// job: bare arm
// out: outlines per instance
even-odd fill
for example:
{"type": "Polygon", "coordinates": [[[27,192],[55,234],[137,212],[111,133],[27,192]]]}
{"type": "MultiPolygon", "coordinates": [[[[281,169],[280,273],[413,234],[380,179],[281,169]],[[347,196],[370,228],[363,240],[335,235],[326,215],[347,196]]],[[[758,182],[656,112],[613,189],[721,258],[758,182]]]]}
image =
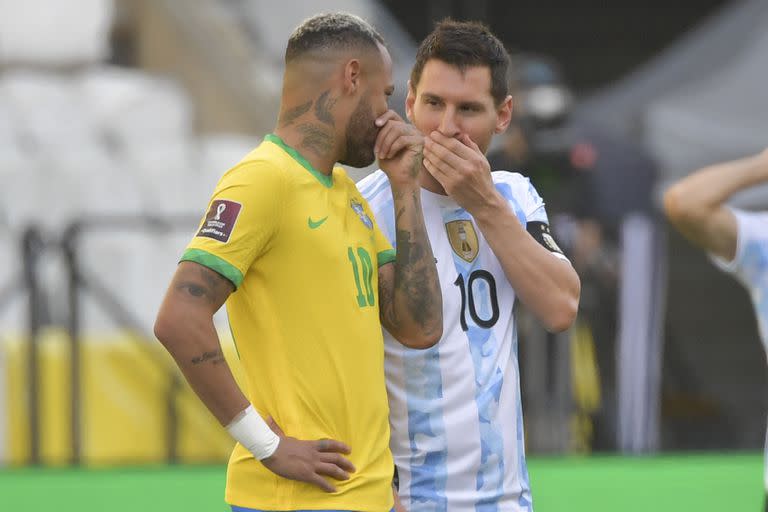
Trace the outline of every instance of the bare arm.
{"type": "Polygon", "coordinates": [[[566,330],[574,321],[578,307],[580,291],[580,281],[573,267],[567,262],[555,256],[541,245],[524,229],[505,200],[494,187],[487,160],[478,146],[465,135],[458,140],[433,132],[427,140],[425,147],[425,167],[455,200],[472,215],[500,263],[509,282],[522,302],[526,305],[547,330],[554,332],[566,330]]]}
{"type": "Polygon", "coordinates": [[[685,237],[698,246],[727,260],[732,260],[735,256],[737,244],[737,228],[735,216],[725,205],[726,201],[737,192],[754,185],[768,181],[768,149],[757,155],[729,162],[712,165],[699,170],[671,186],[664,195],[664,210],[669,220],[685,237]]]}
{"type": "MultiPolygon", "coordinates": [[[[182,262],[177,269],[159,312],[155,325],[155,334],[172,356],[190,384],[201,400],[222,425],[227,426],[236,418],[240,418],[250,403],[239,388],[223,356],[212,318],[235,288],[230,281],[204,266],[191,262],[182,262]]],[[[305,441],[286,436],[275,422],[269,417],[269,426],[280,438],[277,448],[271,456],[262,459],[262,464],[280,476],[313,484],[328,492],[337,490],[325,477],[347,481],[350,472],[356,471],[353,464],[340,454],[350,452],[350,448],[343,443],[329,439],[305,441]]]]}
{"type": "Polygon", "coordinates": [[[475,209],[473,216],[500,263],[508,280],[523,304],[529,309],[549,332],[560,332],[569,328],[575,319],[578,308],[580,292],[580,279],[570,263],[556,256],[534,239],[523,227],[502,196],[494,189],[492,197],[486,204],[475,209]]]}
{"type": "Polygon", "coordinates": [[[155,334],[171,355],[200,399],[222,425],[227,425],[250,404],[238,386],[224,358],[213,322],[213,316],[224,303],[234,288],[228,280],[208,268],[193,262],[182,262],[178,267],[161,306],[155,325],[155,334]]]}
{"type": "Polygon", "coordinates": [[[382,168],[388,175],[394,201],[397,255],[394,264],[383,265],[379,270],[379,302],[382,324],[400,342],[411,348],[427,348],[437,343],[442,335],[442,298],[434,256],[426,231],[421,203],[420,188],[417,179],[422,160],[423,136],[413,127],[403,122],[395,113],[390,111],[381,118],[386,123],[380,132],[377,141],[377,150],[382,168]]]}

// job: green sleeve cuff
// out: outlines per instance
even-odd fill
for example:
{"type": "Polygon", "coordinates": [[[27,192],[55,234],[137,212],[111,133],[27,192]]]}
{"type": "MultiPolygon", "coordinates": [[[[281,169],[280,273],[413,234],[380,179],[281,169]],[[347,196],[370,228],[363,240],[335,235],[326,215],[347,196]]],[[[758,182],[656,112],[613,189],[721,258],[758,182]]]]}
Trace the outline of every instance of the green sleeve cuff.
{"type": "Polygon", "coordinates": [[[396,257],[396,253],[394,249],[387,249],[389,250],[382,251],[377,254],[377,258],[378,266],[380,267],[388,263],[395,261],[396,257]]]}
{"type": "Polygon", "coordinates": [[[198,249],[187,249],[182,256],[180,261],[189,261],[197,263],[206,267],[216,272],[231,281],[237,289],[242,282],[244,277],[240,270],[223,259],[206,251],[198,249]]]}

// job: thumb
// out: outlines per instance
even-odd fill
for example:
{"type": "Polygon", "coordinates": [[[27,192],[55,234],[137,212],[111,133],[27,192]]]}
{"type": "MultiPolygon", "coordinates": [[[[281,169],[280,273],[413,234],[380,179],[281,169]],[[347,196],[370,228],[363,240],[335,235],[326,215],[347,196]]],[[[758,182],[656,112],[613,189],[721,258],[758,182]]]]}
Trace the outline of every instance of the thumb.
{"type": "Polygon", "coordinates": [[[272,416],[267,417],[267,424],[273,432],[279,436],[280,437],[285,437],[285,435],[282,429],[281,428],[276,422],[272,416]]]}

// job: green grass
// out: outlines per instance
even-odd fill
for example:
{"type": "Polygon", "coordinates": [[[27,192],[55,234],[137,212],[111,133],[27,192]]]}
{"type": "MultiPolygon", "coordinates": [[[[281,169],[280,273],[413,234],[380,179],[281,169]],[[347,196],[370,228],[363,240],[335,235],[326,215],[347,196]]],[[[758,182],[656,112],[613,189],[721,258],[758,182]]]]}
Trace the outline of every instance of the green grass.
{"type": "MultiPolygon", "coordinates": [[[[763,496],[761,455],[685,455],[640,458],[612,457],[534,458],[528,461],[536,512],[599,512],[603,511],[640,512],[693,511],[698,512],[761,511],[763,496]]],[[[219,466],[150,467],[110,469],[18,469],[0,470],[0,511],[36,511],[183,512],[223,512],[230,510],[223,504],[224,466],[219,466]]]]}

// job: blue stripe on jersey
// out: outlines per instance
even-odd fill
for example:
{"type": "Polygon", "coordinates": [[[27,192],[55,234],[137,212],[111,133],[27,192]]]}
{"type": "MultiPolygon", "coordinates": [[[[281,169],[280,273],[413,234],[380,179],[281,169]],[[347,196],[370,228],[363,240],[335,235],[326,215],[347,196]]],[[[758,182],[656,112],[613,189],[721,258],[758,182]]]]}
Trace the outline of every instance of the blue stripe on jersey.
{"type": "MultiPolygon", "coordinates": [[[[408,432],[411,454],[409,463],[411,504],[414,509],[424,509],[442,511],[447,510],[447,499],[445,495],[445,489],[447,477],[447,449],[443,442],[445,435],[444,422],[440,406],[443,393],[440,366],[439,351],[437,347],[422,351],[406,350],[403,355],[408,415],[408,432]]],[[[396,249],[394,208],[392,195],[382,193],[391,189],[384,173],[371,180],[373,184],[364,183],[361,188],[361,193],[368,201],[380,227],[396,249]]]]}
{"type": "Polygon", "coordinates": [[[373,172],[359,181],[358,181],[356,185],[362,196],[366,196],[369,191],[373,188],[379,184],[385,175],[382,173],[373,172]]]}
{"type": "Polygon", "coordinates": [[[411,455],[409,464],[411,473],[410,491],[412,509],[443,511],[447,510],[447,500],[445,496],[447,451],[443,442],[445,436],[444,423],[441,409],[436,409],[435,405],[440,403],[443,396],[438,347],[436,346],[423,351],[406,350],[404,354],[404,362],[408,415],[408,431],[411,455]]]}
{"type": "Polygon", "coordinates": [[[381,173],[365,179],[359,185],[361,194],[369,204],[379,227],[396,250],[394,211],[393,200],[391,193],[381,194],[385,191],[389,192],[389,182],[385,174],[381,173]]]}
{"type": "MultiPolygon", "coordinates": [[[[517,409],[516,413],[517,429],[517,451],[519,459],[518,464],[518,476],[520,481],[521,489],[520,495],[517,502],[522,510],[531,510],[532,506],[529,477],[525,455],[524,432],[524,426],[522,414],[522,403],[520,387],[518,383],[517,392],[517,409]]],[[[518,338],[516,329],[513,334],[513,340],[512,355],[514,359],[515,370],[517,375],[519,375],[518,349],[518,338]]]]}
{"type": "MultiPolygon", "coordinates": [[[[499,349],[499,343],[492,330],[483,328],[474,323],[470,314],[464,312],[468,329],[466,333],[475,373],[475,399],[477,407],[480,433],[481,460],[477,475],[476,484],[478,499],[475,505],[476,512],[494,512],[498,510],[499,500],[503,495],[503,487],[505,470],[503,454],[503,439],[499,423],[492,421],[498,408],[503,381],[503,371],[494,364],[497,359],[493,356],[499,349]]],[[[473,294],[476,313],[481,318],[489,319],[493,316],[488,284],[482,279],[474,279],[472,291],[467,290],[467,295],[473,294]]],[[[469,263],[453,252],[453,257],[457,273],[463,276],[464,286],[468,286],[471,273],[479,268],[479,258],[469,263]]],[[[459,220],[471,220],[470,215],[463,209],[444,211],[443,218],[444,223],[459,220]]]]}
{"type": "Polygon", "coordinates": [[[496,183],[495,185],[496,189],[500,192],[510,205],[521,224],[525,227],[527,223],[527,217],[525,212],[517,200],[514,196],[511,186],[507,183],[496,183]]]}
{"type": "MultiPolygon", "coordinates": [[[[521,492],[517,502],[521,508],[530,510],[532,506],[528,471],[525,457],[524,434],[524,427],[522,415],[522,403],[519,384],[518,383],[517,394],[517,409],[516,413],[517,429],[518,474],[521,487],[521,492]]],[[[511,185],[505,182],[495,183],[496,188],[509,203],[519,221],[525,227],[528,220],[525,212],[513,192],[511,185]]],[[[531,220],[537,220],[548,223],[542,200],[532,184],[528,180],[528,193],[535,204],[539,205],[534,211],[531,220]]],[[[515,329],[514,334],[512,352],[516,374],[519,375],[518,348],[517,333],[515,329]]]]}
{"type": "Polygon", "coordinates": [[[762,343],[768,352],[768,270],[768,246],[765,239],[747,239],[743,241],[744,246],[741,252],[739,265],[740,269],[739,276],[749,290],[756,316],[762,343]]]}
{"type": "Polygon", "coordinates": [[[361,193],[369,203],[381,192],[389,187],[389,182],[385,174],[381,172],[381,175],[373,178],[370,184],[368,183],[363,184],[360,190],[361,193]]]}
{"type": "MultiPolygon", "coordinates": [[[[253,509],[231,505],[231,510],[234,512],[274,512],[272,511],[265,511],[258,509],[253,509]]],[[[296,510],[291,512],[349,512],[351,511],[340,510],[321,509],[317,510],[296,510]]],[[[394,512],[394,507],[389,511],[394,512]]]]}

